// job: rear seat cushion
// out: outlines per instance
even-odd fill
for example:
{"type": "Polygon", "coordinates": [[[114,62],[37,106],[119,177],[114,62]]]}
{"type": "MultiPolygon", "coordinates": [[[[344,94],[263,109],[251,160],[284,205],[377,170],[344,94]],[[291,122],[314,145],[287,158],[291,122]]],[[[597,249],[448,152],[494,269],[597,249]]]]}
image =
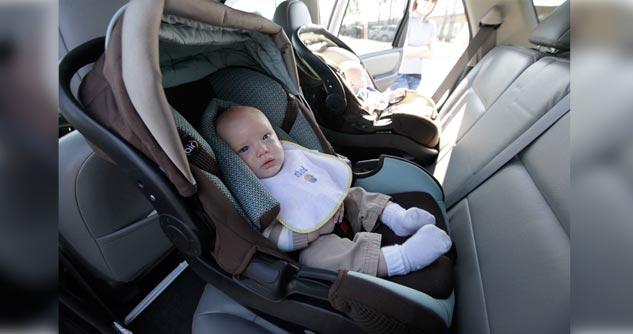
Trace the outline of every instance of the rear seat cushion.
{"type": "Polygon", "coordinates": [[[475,333],[561,333],[569,331],[570,302],[570,271],[569,218],[566,212],[569,190],[569,141],[569,115],[566,115],[526,150],[452,208],[449,213],[452,236],[459,255],[456,262],[456,293],[458,297],[455,314],[458,332],[475,333]],[[553,183],[548,182],[555,178],[560,178],[553,183]],[[555,155],[556,159],[546,159],[555,155]]]}

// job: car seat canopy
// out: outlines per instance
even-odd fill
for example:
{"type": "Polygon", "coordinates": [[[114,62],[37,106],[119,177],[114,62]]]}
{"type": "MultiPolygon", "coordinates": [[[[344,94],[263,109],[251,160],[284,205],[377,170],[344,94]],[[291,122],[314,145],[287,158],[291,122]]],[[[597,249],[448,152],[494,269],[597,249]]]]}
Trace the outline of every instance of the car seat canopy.
{"type": "MultiPolygon", "coordinates": [[[[195,181],[179,138],[178,130],[173,118],[173,113],[165,95],[164,89],[200,79],[224,67],[231,66],[252,66],[283,83],[291,94],[299,94],[298,78],[291,46],[281,27],[257,15],[236,10],[215,2],[196,0],[178,1],[133,1],[128,4],[123,15],[115,15],[110,25],[103,62],[103,77],[113,89],[111,99],[116,101],[117,107],[126,109],[125,116],[110,114],[102,115],[100,122],[111,125],[124,123],[138,129],[142,134],[129,133],[123,137],[131,142],[142,141],[136,146],[145,146],[146,150],[158,152],[145,153],[158,163],[183,196],[191,196],[195,191],[195,181]],[[106,119],[111,117],[118,118],[118,122],[106,119]]],[[[102,87],[89,87],[83,91],[82,101],[93,101],[95,97],[101,94],[102,87]]]]}

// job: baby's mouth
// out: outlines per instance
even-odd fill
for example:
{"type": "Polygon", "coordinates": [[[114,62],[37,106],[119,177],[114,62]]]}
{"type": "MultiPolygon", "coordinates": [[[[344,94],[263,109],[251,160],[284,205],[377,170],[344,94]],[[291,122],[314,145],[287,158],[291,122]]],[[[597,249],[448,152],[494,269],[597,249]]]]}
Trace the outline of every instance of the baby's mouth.
{"type": "Polygon", "coordinates": [[[262,168],[267,169],[271,167],[274,163],[275,159],[272,158],[267,160],[262,164],[262,168]]]}

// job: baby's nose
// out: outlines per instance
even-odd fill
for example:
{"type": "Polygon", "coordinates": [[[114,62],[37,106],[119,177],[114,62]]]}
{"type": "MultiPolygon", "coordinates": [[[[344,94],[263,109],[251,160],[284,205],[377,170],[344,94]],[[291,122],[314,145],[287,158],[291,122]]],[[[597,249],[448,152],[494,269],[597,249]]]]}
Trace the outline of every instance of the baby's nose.
{"type": "Polygon", "coordinates": [[[258,156],[262,156],[264,154],[268,153],[268,148],[265,144],[261,143],[260,143],[257,150],[258,156]]]}

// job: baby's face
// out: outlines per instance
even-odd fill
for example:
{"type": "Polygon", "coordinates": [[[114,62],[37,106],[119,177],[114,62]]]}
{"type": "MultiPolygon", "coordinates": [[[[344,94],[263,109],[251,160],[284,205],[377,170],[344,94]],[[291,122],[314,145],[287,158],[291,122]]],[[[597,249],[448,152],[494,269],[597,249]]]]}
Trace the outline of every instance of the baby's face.
{"type": "Polygon", "coordinates": [[[251,169],[259,179],[276,175],[282,167],[284,159],[284,152],[282,146],[270,124],[266,117],[258,109],[250,107],[235,107],[228,111],[229,114],[225,115],[218,124],[218,133],[251,169]]]}
{"type": "Polygon", "coordinates": [[[364,73],[362,68],[351,67],[344,71],[344,73],[346,78],[352,89],[356,89],[360,88],[367,87],[368,85],[365,79],[364,73]]]}

